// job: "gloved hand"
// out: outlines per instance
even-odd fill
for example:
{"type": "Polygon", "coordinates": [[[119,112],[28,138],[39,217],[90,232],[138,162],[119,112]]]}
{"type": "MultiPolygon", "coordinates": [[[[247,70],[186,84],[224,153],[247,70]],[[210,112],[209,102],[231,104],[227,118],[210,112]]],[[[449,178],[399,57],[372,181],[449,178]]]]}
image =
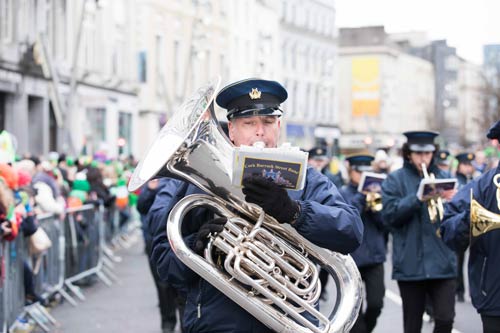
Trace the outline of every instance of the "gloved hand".
{"type": "Polygon", "coordinates": [[[250,203],[254,203],[262,207],[265,212],[273,217],[280,223],[290,223],[296,220],[300,213],[300,207],[298,203],[290,198],[286,190],[275,183],[271,180],[260,176],[251,176],[243,180],[243,188],[242,190],[245,195],[245,200],[250,203]]]}
{"type": "Polygon", "coordinates": [[[208,221],[199,228],[197,235],[197,237],[193,245],[193,251],[201,255],[203,252],[209,240],[209,234],[214,234],[222,231],[226,222],[227,222],[227,218],[223,217],[219,217],[208,221]]]}

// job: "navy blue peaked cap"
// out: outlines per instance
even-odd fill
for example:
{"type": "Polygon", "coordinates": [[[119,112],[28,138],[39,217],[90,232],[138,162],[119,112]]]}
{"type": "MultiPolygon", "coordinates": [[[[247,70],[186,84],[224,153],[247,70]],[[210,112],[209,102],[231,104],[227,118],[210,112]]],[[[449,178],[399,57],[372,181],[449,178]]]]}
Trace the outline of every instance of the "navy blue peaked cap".
{"type": "Polygon", "coordinates": [[[328,158],[327,151],[327,149],[323,147],[314,147],[308,151],[309,155],[308,156],[309,159],[318,158],[328,158]]]}
{"type": "Polygon", "coordinates": [[[216,101],[219,106],[228,110],[227,116],[228,120],[240,117],[263,116],[281,116],[283,112],[279,107],[287,99],[288,95],[286,89],[278,82],[254,78],[239,81],[224,87],[217,96],[216,101]]]}
{"type": "Polygon", "coordinates": [[[490,127],[486,136],[487,136],[488,139],[500,139],[500,121],[498,121],[490,127]]]}
{"type": "Polygon", "coordinates": [[[349,164],[350,167],[362,172],[363,171],[371,171],[372,169],[371,164],[374,159],[374,156],[367,154],[354,154],[347,157],[346,156],[346,160],[350,163],[349,164]]]}
{"type": "Polygon", "coordinates": [[[450,152],[447,150],[439,150],[436,156],[436,160],[438,164],[450,165],[450,160],[447,158],[450,156],[450,152]]]}
{"type": "Polygon", "coordinates": [[[475,159],[475,155],[472,153],[465,152],[457,155],[455,157],[458,161],[460,163],[469,164],[475,159]]]}
{"type": "Polygon", "coordinates": [[[407,143],[411,151],[418,152],[431,152],[435,151],[434,138],[440,134],[432,131],[410,131],[402,133],[407,137],[407,143]]]}

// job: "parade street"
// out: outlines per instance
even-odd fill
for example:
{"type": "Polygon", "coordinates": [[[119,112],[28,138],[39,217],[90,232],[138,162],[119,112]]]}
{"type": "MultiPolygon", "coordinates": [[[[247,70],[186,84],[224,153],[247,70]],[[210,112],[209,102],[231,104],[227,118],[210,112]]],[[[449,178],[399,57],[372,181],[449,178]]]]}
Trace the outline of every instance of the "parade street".
{"type": "MultiPolygon", "coordinates": [[[[116,273],[121,280],[109,287],[98,281],[93,286],[83,289],[86,300],[75,307],[67,303],[55,307],[51,313],[59,321],[59,327],[53,329],[52,332],[69,332],[73,333],[102,332],[136,332],[151,333],[160,332],[160,319],[154,285],[144,253],[142,241],[138,241],[130,249],[122,250],[119,254],[124,260],[116,265],[116,273]]],[[[374,332],[379,333],[398,333],[403,331],[401,302],[398,291],[397,285],[390,277],[391,266],[390,262],[385,264],[386,274],[386,296],[384,300],[384,307],[374,332]]],[[[466,303],[457,303],[455,309],[456,313],[454,328],[454,333],[475,333],[481,330],[480,317],[470,303],[470,299],[466,298],[466,303]]],[[[433,331],[433,323],[424,320],[422,332],[427,333],[433,331]]],[[[330,289],[333,288],[331,281],[328,285],[330,289]]],[[[334,292],[329,290],[330,295],[334,292]]]]}

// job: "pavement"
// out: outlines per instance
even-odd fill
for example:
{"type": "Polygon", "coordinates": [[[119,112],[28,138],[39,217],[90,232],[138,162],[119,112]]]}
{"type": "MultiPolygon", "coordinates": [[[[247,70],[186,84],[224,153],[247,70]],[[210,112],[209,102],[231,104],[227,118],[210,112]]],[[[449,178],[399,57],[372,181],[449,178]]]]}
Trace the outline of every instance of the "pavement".
{"type": "MultiPolygon", "coordinates": [[[[160,333],[160,319],[155,287],[143,249],[143,242],[139,239],[129,248],[116,253],[122,257],[123,261],[115,265],[115,272],[120,281],[109,287],[98,280],[94,285],[82,289],[86,299],[75,307],[66,302],[55,307],[51,312],[58,322],[58,327],[52,328],[51,332],[81,333],[96,332],[129,332],[160,333]]],[[[390,261],[385,265],[386,286],[387,290],[383,309],[374,333],[399,333],[403,331],[402,318],[402,312],[397,285],[390,277],[391,268],[390,261]]],[[[457,303],[454,329],[454,333],[476,333],[482,330],[480,317],[467,299],[465,303],[457,303]]],[[[433,329],[433,324],[425,321],[421,332],[430,333],[433,329]]],[[[329,295],[334,295],[333,283],[329,283],[329,295]]]]}
{"type": "Polygon", "coordinates": [[[79,333],[124,332],[161,333],[161,323],[155,285],[148,264],[142,241],[140,239],[128,249],[121,250],[116,253],[122,258],[122,262],[115,264],[115,273],[120,280],[109,287],[98,280],[90,287],[82,288],[86,301],[78,301],[78,306],[74,307],[66,302],[54,308],[51,313],[59,323],[58,327],[54,328],[51,332],[79,333]]]}

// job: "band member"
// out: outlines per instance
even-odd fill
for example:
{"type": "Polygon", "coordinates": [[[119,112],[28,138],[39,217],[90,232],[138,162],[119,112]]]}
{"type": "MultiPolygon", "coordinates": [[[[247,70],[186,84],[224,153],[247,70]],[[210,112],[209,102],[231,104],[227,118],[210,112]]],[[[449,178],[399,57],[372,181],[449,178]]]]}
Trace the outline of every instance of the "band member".
{"type": "MultiPolygon", "coordinates": [[[[180,318],[182,321],[183,309],[185,300],[182,294],[166,283],[162,282],[159,278],[155,268],[148,259],[150,268],[156,287],[159,304],[161,320],[162,333],[173,333],[177,324],[176,310],[178,307],[180,318]]],[[[153,203],[156,195],[167,180],[153,179],[143,186],[139,195],[137,203],[137,209],[141,216],[142,227],[146,254],[149,258],[152,252],[152,236],[148,224],[147,214],[153,203]]]]}
{"type": "MultiPolygon", "coordinates": [[[[472,180],[475,169],[472,164],[472,162],[475,158],[474,154],[465,152],[455,156],[458,162],[457,169],[455,176],[458,181],[459,189],[468,183],[472,180]]],[[[464,302],[464,293],[465,291],[463,275],[463,270],[464,258],[465,250],[456,251],[458,263],[457,268],[458,268],[457,283],[456,296],[458,302],[464,302]]]]}
{"type": "MultiPolygon", "coordinates": [[[[359,214],[356,209],[345,202],[334,185],[323,175],[308,167],[304,189],[299,191],[288,191],[266,178],[256,175],[244,180],[243,192],[247,201],[261,206],[265,212],[281,223],[289,224],[310,241],[319,246],[343,253],[353,252],[361,243],[363,227],[359,214]]],[[[186,332],[269,332],[268,328],[198,275],[191,270],[178,259],[171,248],[165,232],[167,216],[172,208],[183,196],[202,192],[194,186],[175,179],[169,179],[167,184],[158,194],[148,216],[151,224],[156,230],[154,238],[152,260],[156,267],[160,277],[177,288],[187,290],[184,323],[186,332]]],[[[282,111],[279,105],[287,99],[287,91],[277,82],[258,79],[249,79],[234,83],[222,89],[215,101],[223,108],[227,109],[229,137],[235,146],[252,145],[256,142],[263,142],[267,148],[277,147],[280,132],[282,111]]],[[[226,222],[226,218],[216,217],[207,207],[191,210],[183,224],[184,241],[198,254],[202,253],[208,241],[209,234],[220,232],[226,222]]]]}
{"type": "MultiPolygon", "coordinates": [[[[443,171],[436,167],[433,161],[433,155],[436,150],[434,139],[439,133],[425,131],[415,131],[403,133],[408,139],[402,148],[404,163],[402,168],[391,173],[382,184],[383,218],[385,224],[389,226],[393,237],[393,269],[392,278],[397,280],[403,304],[403,312],[404,332],[420,332],[422,325],[422,317],[425,305],[426,295],[429,295],[433,306],[435,322],[434,332],[451,332],[453,324],[454,316],[456,265],[456,255],[443,242],[438,235],[438,223],[431,223],[428,210],[427,203],[419,200],[416,194],[420,183],[424,176],[422,163],[429,173],[433,173],[436,178],[447,178],[443,171]]],[[[450,200],[457,190],[449,190],[442,193],[443,199],[450,200]]]]}
{"type": "MultiPolygon", "coordinates": [[[[488,171],[461,188],[451,202],[447,205],[441,229],[441,234],[445,243],[456,251],[464,251],[470,245],[470,253],[468,266],[470,293],[473,305],[481,316],[483,327],[483,332],[487,333],[500,332],[500,283],[500,253],[498,245],[500,241],[500,230],[494,229],[470,240],[471,234],[470,221],[470,214],[471,190],[474,199],[483,207],[491,213],[500,214],[499,204],[496,199],[498,188],[494,181],[494,177],[500,173],[500,164],[497,167],[488,171]]],[[[497,144],[500,139],[500,120],[488,130],[487,137],[497,144]]]]}
{"type": "Polygon", "coordinates": [[[460,188],[470,182],[473,178],[474,173],[475,169],[473,165],[472,166],[472,161],[474,161],[475,157],[474,153],[465,152],[455,156],[458,162],[457,168],[455,176],[457,178],[459,187],[460,188]]]}
{"type": "Polygon", "coordinates": [[[437,154],[436,155],[436,164],[438,168],[444,171],[450,175],[451,175],[450,166],[450,152],[447,150],[439,150],[437,154]]]}
{"type": "Polygon", "coordinates": [[[374,209],[367,200],[367,194],[358,191],[358,186],[364,171],[372,171],[371,163],[375,157],[369,155],[360,154],[350,156],[346,158],[349,164],[348,171],[350,182],[341,189],[341,193],[347,202],[357,208],[360,213],[364,226],[364,231],[362,245],[351,254],[357,265],[365,285],[366,299],[366,310],[362,312],[363,306],[360,310],[360,313],[355,324],[350,332],[372,332],[383,307],[383,299],[385,294],[384,277],[384,269],[383,264],[386,258],[385,233],[385,228],[382,222],[381,214],[379,209],[374,209]]]}
{"type": "Polygon", "coordinates": [[[329,170],[329,166],[330,160],[328,156],[326,148],[322,147],[315,147],[309,150],[308,160],[308,164],[319,172],[325,175],[335,184],[338,189],[343,185],[343,181],[342,176],[339,170],[335,175],[329,170]]]}

